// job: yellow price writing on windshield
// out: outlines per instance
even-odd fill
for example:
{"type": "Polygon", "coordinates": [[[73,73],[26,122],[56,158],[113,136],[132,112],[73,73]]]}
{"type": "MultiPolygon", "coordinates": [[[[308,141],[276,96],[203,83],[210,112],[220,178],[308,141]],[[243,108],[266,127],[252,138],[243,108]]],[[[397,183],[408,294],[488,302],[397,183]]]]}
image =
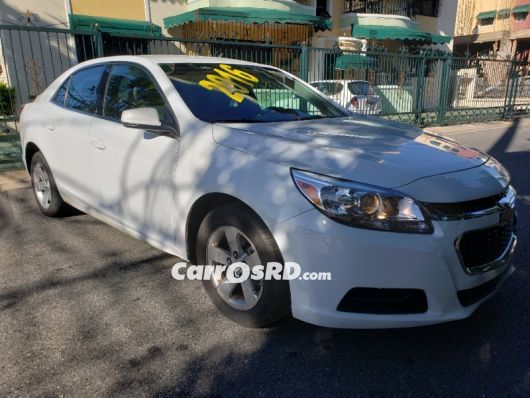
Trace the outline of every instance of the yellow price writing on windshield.
{"type": "Polygon", "coordinates": [[[250,91],[259,81],[257,77],[247,72],[237,69],[232,68],[230,65],[220,64],[218,68],[214,68],[213,71],[217,74],[208,74],[205,79],[201,80],[199,83],[200,86],[208,90],[216,90],[224,94],[231,99],[240,103],[246,98],[250,91]]]}

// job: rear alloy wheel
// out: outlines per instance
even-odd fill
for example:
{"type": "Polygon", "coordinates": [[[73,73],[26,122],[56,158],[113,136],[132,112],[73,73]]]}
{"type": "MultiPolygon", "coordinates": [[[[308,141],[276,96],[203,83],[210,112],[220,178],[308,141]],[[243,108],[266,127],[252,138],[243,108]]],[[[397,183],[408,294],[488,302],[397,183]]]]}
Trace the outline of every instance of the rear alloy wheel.
{"type": "Polygon", "coordinates": [[[55,181],[48,165],[44,157],[41,152],[37,152],[32,159],[30,169],[31,179],[34,195],[41,212],[46,215],[52,217],[56,217],[63,211],[66,206],[60,195],[56,186],[55,181]]]}
{"type": "MultiPolygon", "coordinates": [[[[263,222],[253,211],[239,204],[228,204],[210,212],[203,221],[200,227],[197,239],[197,264],[202,265],[230,265],[237,262],[246,263],[251,271],[257,265],[265,266],[270,262],[284,263],[282,257],[274,239],[263,222]]],[[[225,271],[221,274],[213,275],[211,280],[202,281],[211,300],[224,315],[243,326],[252,327],[263,327],[272,324],[290,313],[290,295],[288,281],[280,280],[254,280],[249,278],[239,283],[234,283],[228,280],[225,271]]],[[[241,275],[242,269],[236,269],[234,273],[236,277],[241,275]]]]}

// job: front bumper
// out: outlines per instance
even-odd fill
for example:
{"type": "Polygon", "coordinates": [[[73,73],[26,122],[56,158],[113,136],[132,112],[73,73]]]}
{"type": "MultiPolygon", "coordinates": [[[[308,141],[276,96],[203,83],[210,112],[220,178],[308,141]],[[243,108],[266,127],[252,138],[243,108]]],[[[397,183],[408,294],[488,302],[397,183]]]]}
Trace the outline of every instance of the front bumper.
{"type": "Polygon", "coordinates": [[[386,328],[420,326],[465,318],[471,315],[481,303],[493,294],[514,269],[510,262],[512,249],[497,268],[485,272],[470,275],[465,270],[455,248],[455,243],[460,236],[467,231],[485,228],[499,223],[499,214],[490,214],[478,218],[453,221],[433,222],[434,233],[429,235],[383,232],[354,228],[337,223],[315,210],[311,210],[279,224],[272,230],[286,261],[297,262],[302,268],[302,272],[330,272],[332,280],[290,280],[292,311],[295,318],[317,325],[339,328],[386,328]],[[399,289],[411,289],[424,291],[427,303],[426,311],[421,313],[367,313],[338,311],[338,305],[352,288],[399,289]],[[468,297],[468,301],[462,301],[462,296],[468,297]]]}

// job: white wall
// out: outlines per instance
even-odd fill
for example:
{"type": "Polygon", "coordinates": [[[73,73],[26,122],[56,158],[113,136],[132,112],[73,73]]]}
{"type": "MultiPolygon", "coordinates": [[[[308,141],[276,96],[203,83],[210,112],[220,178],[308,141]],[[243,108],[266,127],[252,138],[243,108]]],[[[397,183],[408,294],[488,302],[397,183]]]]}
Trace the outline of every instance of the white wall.
{"type": "MultiPolygon", "coordinates": [[[[11,86],[16,88],[18,105],[28,102],[31,96],[36,96],[61,73],[77,62],[73,37],[62,33],[44,33],[2,29],[0,33],[1,48],[0,61],[3,70],[1,78],[11,86]]],[[[19,26],[31,26],[49,28],[68,28],[65,0],[1,0],[0,5],[0,16],[1,24],[19,26]]]]}
{"type": "Polygon", "coordinates": [[[188,8],[186,0],[146,0],[147,3],[150,9],[151,18],[151,22],[162,27],[164,35],[169,35],[167,31],[164,27],[163,19],[167,17],[174,16],[186,12],[188,8]]]}
{"type": "Polygon", "coordinates": [[[451,51],[453,50],[457,11],[457,0],[441,0],[441,4],[437,24],[437,33],[443,35],[451,36],[453,38],[450,43],[444,45],[445,49],[451,51]]]}
{"type": "Polygon", "coordinates": [[[27,25],[27,20],[25,16],[27,13],[31,15],[31,21],[34,26],[62,28],[68,27],[67,22],[67,15],[65,5],[65,0],[2,0],[0,3],[0,14],[1,24],[27,25]]]}

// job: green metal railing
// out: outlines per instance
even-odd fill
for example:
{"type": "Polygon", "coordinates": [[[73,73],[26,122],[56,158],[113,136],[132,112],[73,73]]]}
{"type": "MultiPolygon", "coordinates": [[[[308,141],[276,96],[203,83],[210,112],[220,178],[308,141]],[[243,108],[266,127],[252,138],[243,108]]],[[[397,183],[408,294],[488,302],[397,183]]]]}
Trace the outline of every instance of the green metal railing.
{"type": "MultiPolygon", "coordinates": [[[[329,92],[330,97],[349,107],[353,99],[364,100],[363,90],[367,92],[371,103],[376,103],[374,107],[351,108],[360,112],[370,113],[416,125],[449,124],[485,120],[498,120],[530,113],[530,88],[522,79],[527,72],[529,65],[517,61],[480,58],[460,58],[445,54],[424,53],[420,54],[371,52],[358,53],[304,46],[288,46],[220,40],[198,40],[168,37],[110,35],[96,30],[92,33],[71,30],[0,25],[0,49],[3,56],[2,68],[7,85],[15,88],[15,110],[36,96],[64,71],[81,61],[104,56],[126,54],[174,54],[201,55],[240,59],[276,66],[286,70],[309,82],[327,80],[335,83],[335,92],[340,84],[344,86],[340,94],[329,92]],[[346,86],[353,81],[360,81],[361,92],[350,91],[346,86]],[[345,66],[336,62],[340,57],[357,61],[345,66]]],[[[4,128],[7,120],[16,120],[17,112],[8,116],[0,109],[4,128]]]]}

